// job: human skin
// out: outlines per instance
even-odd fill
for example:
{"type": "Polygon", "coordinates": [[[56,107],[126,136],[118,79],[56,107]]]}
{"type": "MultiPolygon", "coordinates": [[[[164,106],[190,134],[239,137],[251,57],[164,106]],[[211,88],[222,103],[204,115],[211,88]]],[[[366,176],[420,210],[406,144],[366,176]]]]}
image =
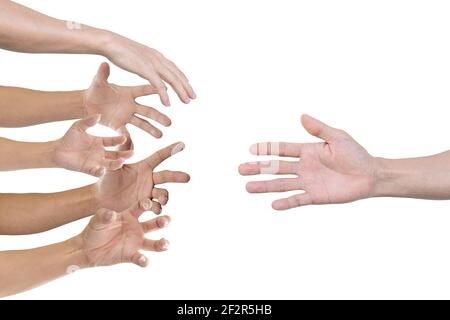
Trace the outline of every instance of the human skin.
{"type": "Polygon", "coordinates": [[[57,53],[92,54],[104,56],[120,68],[133,73],[149,81],[156,90],[164,105],[169,106],[170,102],[164,82],[168,83],[175,91],[183,103],[189,103],[191,99],[195,100],[196,96],[187,78],[173,62],[169,60],[156,50],[109,31],[75,23],[56,19],[45,15],[13,2],[5,0],[0,0],[0,47],[11,51],[31,53],[57,53]]]}
{"type": "MultiPolygon", "coordinates": [[[[144,222],[139,222],[139,218],[145,210],[140,203],[120,213],[107,209],[99,209],[83,232],[79,235],[66,241],[44,247],[29,250],[0,252],[0,297],[16,294],[23,291],[28,290],[78,270],[100,266],[108,266],[123,263],[132,263],[145,268],[148,264],[148,259],[139,250],[160,252],[165,251],[169,248],[169,243],[166,239],[154,240],[147,239],[145,235],[151,232],[157,231],[168,226],[170,222],[169,216],[163,216],[144,222]]],[[[148,199],[145,207],[148,208],[152,204],[148,199]]]]}
{"type": "Polygon", "coordinates": [[[141,203],[143,207],[157,214],[162,213],[162,207],[168,203],[169,195],[168,191],[158,186],[167,183],[187,183],[190,179],[189,175],[183,172],[167,171],[155,172],[156,168],[164,161],[184,149],[184,144],[178,143],[162,149],[146,159],[136,163],[123,165],[120,169],[113,171],[107,171],[103,177],[95,184],[72,190],[57,193],[41,194],[0,194],[0,234],[7,235],[17,235],[32,234],[46,231],[89,216],[100,208],[106,208],[119,212],[123,211],[137,203],[141,203]],[[145,205],[150,202],[152,207],[145,205]]]}
{"type": "Polygon", "coordinates": [[[299,158],[294,161],[276,160],[242,164],[239,168],[240,175],[249,176],[263,174],[290,175],[295,176],[289,178],[285,177],[268,181],[255,181],[247,184],[247,191],[251,193],[285,192],[298,190],[303,192],[287,198],[274,201],[272,207],[276,210],[284,210],[309,205],[334,204],[351,202],[372,197],[401,197],[440,200],[450,200],[450,151],[427,157],[404,159],[387,159],[372,156],[346,132],[329,126],[305,114],[302,118],[303,126],[310,134],[323,140],[321,143],[295,143],[277,142],[261,143],[251,146],[250,150],[253,155],[274,155],[282,157],[299,158]]]}
{"type": "Polygon", "coordinates": [[[8,171],[38,168],[63,168],[68,170],[81,172],[98,177],[102,176],[106,170],[116,170],[120,168],[125,160],[131,157],[133,153],[131,150],[125,151],[109,151],[104,148],[111,147],[116,147],[123,144],[127,141],[127,137],[123,136],[111,137],[97,137],[87,134],[86,130],[95,125],[100,119],[100,115],[94,115],[85,119],[75,122],[63,137],[55,141],[39,143],[21,142],[0,138],[0,171],[8,171]]]}
{"type": "Polygon", "coordinates": [[[101,116],[99,122],[122,134],[129,136],[125,126],[131,124],[158,138],[162,138],[162,132],[146,119],[150,119],[166,127],[171,126],[171,120],[165,115],[154,108],[137,103],[137,98],[158,93],[156,89],[149,85],[131,86],[127,87],[108,83],[108,78],[110,74],[110,69],[108,63],[102,63],[89,88],[85,90],[62,92],[46,92],[20,88],[6,87],[0,87],[0,127],[21,127],[51,122],[78,119],[97,114],[101,116]]]}

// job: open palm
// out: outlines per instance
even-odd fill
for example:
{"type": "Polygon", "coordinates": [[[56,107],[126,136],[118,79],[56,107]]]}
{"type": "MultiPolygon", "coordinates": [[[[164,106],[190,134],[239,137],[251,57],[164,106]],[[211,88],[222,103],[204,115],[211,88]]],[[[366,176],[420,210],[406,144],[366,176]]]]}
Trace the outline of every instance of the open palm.
{"type": "Polygon", "coordinates": [[[369,196],[373,186],[373,157],[349,135],[345,132],[328,126],[310,116],[303,116],[302,121],[304,127],[311,134],[326,141],[322,143],[261,143],[251,147],[251,153],[258,155],[275,155],[283,157],[289,157],[300,158],[296,161],[283,161],[277,160],[265,162],[247,163],[240,166],[239,170],[242,175],[272,174],[289,175],[296,175],[292,178],[284,178],[267,181],[249,182],[246,189],[251,193],[282,192],[300,190],[305,192],[273,202],[273,209],[284,210],[300,206],[316,204],[344,203],[358,200],[369,196]]]}
{"type": "Polygon", "coordinates": [[[189,175],[182,172],[168,171],[154,172],[158,165],[173,155],[184,149],[184,144],[178,143],[162,149],[146,159],[134,164],[124,165],[121,169],[113,171],[108,171],[99,181],[97,185],[98,191],[97,199],[101,207],[105,207],[117,211],[122,211],[129,207],[136,202],[145,202],[149,199],[153,201],[152,206],[152,211],[158,214],[161,212],[161,205],[165,205],[168,200],[168,191],[154,186],[167,183],[185,183],[189,181],[189,175]]]}
{"type": "Polygon", "coordinates": [[[110,68],[107,63],[103,63],[100,67],[90,87],[86,92],[85,97],[85,107],[88,115],[97,114],[101,115],[100,123],[115,130],[122,130],[125,125],[129,123],[147,132],[157,138],[162,137],[162,132],[149,122],[139,116],[151,119],[165,126],[171,126],[171,120],[165,115],[153,108],[136,103],[136,98],[157,93],[155,89],[149,85],[125,87],[108,83],[108,79],[110,74],[110,68]]]}
{"type": "Polygon", "coordinates": [[[92,266],[107,266],[122,263],[130,262],[143,267],[147,266],[148,262],[147,258],[139,250],[162,252],[167,250],[169,244],[167,240],[163,239],[156,241],[145,238],[145,234],[154,231],[164,228],[169,224],[170,218],[166,216],[159,217],[145,222],[139,222],[139,218],[145,210],[138,203],[131,208],[119,213],[106,209],[100,209],[92,219],[87,227],[81,235],[83,251],[87,259],[88,264],[92,266]]]}
{"type": "Polygon", "coordinates": [[[104,148],[118,146],[126,142],[126,137],[122,136],[114,137],[98,137],[90,135],[85,130],[95,125],[99,119],[99,115],[94,115],[82,120],[75,122],[65,135],[55,143],[54,160],[57,167],[64,168],[68,170],[81,172],[99,177],[107,170],[116,170],[120,168],[125,160],[132,156],[132,151],[109,151],[104,148]]]}

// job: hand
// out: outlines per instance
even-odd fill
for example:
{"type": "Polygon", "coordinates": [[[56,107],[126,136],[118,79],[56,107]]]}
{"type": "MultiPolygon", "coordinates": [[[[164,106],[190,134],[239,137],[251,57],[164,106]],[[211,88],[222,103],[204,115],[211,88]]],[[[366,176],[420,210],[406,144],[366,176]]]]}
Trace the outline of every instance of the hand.
{"type": "MultiPolygon", "coordinates": [[[[151,232],[160,230],[168,226],[171,219],[167,216],[163,216],[144,222],[139,222],[139,218],[145,210],[139,204],[135,204],[132,208],[119,213],[106,209],[100,209],[94,216],[87,227],[79,237],[83,254],[86,258],[86,262],[88,266],[108,266],[121,263],[132,263],[145,268],[148,264],[148,260],[139,250],[162,252],[167,250],[169,246],[169,242],[164,239],[157,241],[146,239],[145,234],[151,232]]],[[[148,200],[146,207],[150,206],[151,202],[148,200]]]]}
{"type": "Polygon", "coordinates": [[[54,161],[57,167],[64,168],[68,170],[76,171],[86,173],[98,177],[102,176],[106,170],[116,170],[122,167],[123,162],[132,156],[132,151],[107,151],[104,147],[110,147],[119,146],[127,141],[126,137],[122,136],[114,137],[97,137],[89,135],[86,130],[99,122],[100,115],[94,115],[85,119],[75,122],[65,135],[54,143],[54,161]]]}
{"type": "Polygon", "coordinates": [[[110,69],[108,63],[103,63],[100,67],[90,87],[85,94],[85,106],[87,115],[100,114],[101,116],[100,123],[109,127],[117,131],[125,130],[125,125],[129,123],[147,132],[157,138],[162,138],[162,132],[146,120],[136,115],[138,115],[149,118],[167,127],[171,125],[171,120],[165,115],[153,108],[142,105],[136,102],[136,98],[143,96],[154,94],[157,92],[151,85],[124,87],[108,83],[108,79],[110,74],[110,69]]]}
{"type": "Polygon", "coordinates": [[[297,175],[295,178],[285,178],[269,181],[251,182],[247,184],[247,192],[254,193],[281,192],[300,190],[305,191],[303,193],[273,202],[272,207],[277,210],[285,210],[296,207],[315,204],[346,203],[369,197],[374,187],[374,174],[375,159],[346,132],[331,127],[305,114],[302,118],[302,124],[309,133],[325,141],[321,143],[265,143],[251,146],[251,153],[258,155],[275,155],[283,157],[301,158],[297,161],[274,161],[242,164],[238,170],[244,176],[263,174],[297,175]]]}
{"type": "Polygon", "coordinates": [[[131,206],[137,202],[145,201],[149,199],[153,201],[151,210],[159,215],[162,210],[162,206],[166,205],[168,201],[168,191],[164,189],[155,188],[156,185],[167,183],[187,183],[190,179],[189,175],[183,172],[164,171],[160,172],[154,172],[158,165],[168,158],[184,149],[184,144],[176,143],[157,152],[148,158],[137,163],[128,165],[124,165],[121,169],[114,171],[109,171],[101,178],[97,184],[97,200],[99,207],[103,207],[118,211],[122,211],[131,206]]]}
{"type": "Polygon", "coordinates": [[[166,58],[160,53],[154,49],[148,47],[126,38],[118,35],[113,35],[109,46],[105,48],[105,56],[113,63],[121,68],[138,75],[149,81],[156,90],[160,97],[162,102],[165,106],[169,106],[170,102],[164,81],[171,85],[179,97],[181,101],[187,104],[191,99],[195,99],[196,95],[184,73],[180,71],[178,67],[171,61],[166,58]]]}

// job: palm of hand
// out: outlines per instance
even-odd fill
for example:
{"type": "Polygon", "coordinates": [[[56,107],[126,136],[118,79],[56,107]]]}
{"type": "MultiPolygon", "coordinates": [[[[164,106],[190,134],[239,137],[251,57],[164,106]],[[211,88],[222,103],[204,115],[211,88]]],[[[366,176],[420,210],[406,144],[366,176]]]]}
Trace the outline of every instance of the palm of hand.
{"type": "Polygon", "coordinates": [[[344,203],[361,199],[368,196],[372,187],[372,181],[370,177],[372,176],[372,157],[368,154],[366,150],[350,138],[345,138],[333,144],[323,143],[317,143],[304,145],[299,162],[298,171],[299,179],[306,193],[310,196],[312,204],[344,203]]]}
{"type": "Polygon", "coordinates": [[[102,115],[100,123],[113,129],[117,130],[130,122],[135,112],[135,101],[131,88],[122,87],[101,81],[94,80],[91,86],[86,92],[85,103],[88,115],[96,114],[100,114],[102,115]]]}
{"type": "Polygon", "coordinates": [[[102,169],[99,165],[101,164],[105,156],[105,152],[102,138],[91,136],[81,129],[77,127],[72,127],[60,141],[55,150],[55,161],[58,166],[69,170],[82,172],[97,176],[98,172],[97,171],[102,169]]]}
{"type": "Polygon", "coordinates": [[[266,173],[284,175],[296,175],[296,178],[284,178],[267,181],[255,181],[247,184],[247,190],[251,193],[282,192],[299,190],[304,192],[287,198],[276,200],[272,205],[275,210],[285,210],[296,207],[314,204],[342,203],[354,201],[370,196],[373,187],[374,175],[374,158],[346,132],[333,128],[309,116],[304,116],[301,123],[309,133],[325,141],[321,143],[262,143],[251,146],[251,152],[256,155],[270,155],[299,158],[297,162],[287,161],[269,161],[270,167],[267,167],[267,162],[247,163],[240,166],[239,170],[242,175],[253,175],[266,173]]]}
{"type": "Polygon", "coordinates": [[[101,206],[118,211],[122,211],[128,208],[134,203],[136,203],[145,198],[151,198],[152,192],[154,187],[153,178],[153,170],[144,162],[140,162],[138,163],[129,165],[125,165],[119,170],[107,172],[99,182],[98,189],[98,196],[101,206]]]}
{"type": "Polygon", "coordinates": [[[85,245],[84,251],[90,264],[97,266],[105,266],[132,261],[134,256],[143,245],[145,233],[141,224],[128,210],[119,214],[115,213],[115,219],[110,223],[105,225],[101,228],[88,227],[83,234],[83,242],[85,245]]]}

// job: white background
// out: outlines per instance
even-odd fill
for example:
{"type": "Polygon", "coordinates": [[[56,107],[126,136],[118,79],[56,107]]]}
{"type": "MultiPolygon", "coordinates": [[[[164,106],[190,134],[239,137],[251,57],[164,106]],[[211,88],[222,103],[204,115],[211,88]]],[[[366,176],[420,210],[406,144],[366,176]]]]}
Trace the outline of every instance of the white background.
{"type": "MultiPolygon", "coordinates": [[[[372,199],[350,204],[298,208],[285,213],[274,212],[270,205],[277,195],[248,195],[244,188],[249,179],[238,176],[237,167],[241,162],[255,160],[248,154],[248,146],[254,142],[269,140],[316,141],[301,128],[299,120],[302,113],[308,113],[334,126],[347,130],[374,155],[397,158],[433,154],[449,149],[450,61],[450,5],[447,1],[144,1],[92,1],[22,0],[23,4],[53,16],[112,30],[156,48],[173,60],[187,73],[200,98],[189,106],[181,105],[172,94],[173,108],[164,110],[174,121],[160,142],[130,126],[136,146],[134,162],[179,139],[186,143],[187,149],[161,167],[188,171],[193,176],[189,186],[169,186],[172,199],[165,212],[173,217],[173,224],[163,235],[171,241],[171,250],[161,254],[150,254],[150,267],[143,270],[131,265],[85,270],[15,297],[38,299],[92,298],[189,299],[244,298],[248,299],[311,298],[450,298],[449,203],[406,199],[372,199]]],[[[86,89],[103,58],[92,56],[50,55],[29,55],[0,51],[0,84],[48,90],[86,89]]],[[[90,176],[59,170],[35,170],[0,174],[0,192],[55,192],[95,182],[90,176]]],[[[80,233],[88,221],[83,220],[43,234],[19,237],[0,237],[0,250],[28,248],[61,241],[80,233]]],[[[71,123],[58,123],[20,129],[0,129],[1,136],[31,141],[47,141],[62,136],[71,123]]],[[[140,78],[113,67],[111,80],[119,84],[141,84],[140,78]]],[[[159,106],[157,98],[144,98],[142,102],[159,106]]]]}

